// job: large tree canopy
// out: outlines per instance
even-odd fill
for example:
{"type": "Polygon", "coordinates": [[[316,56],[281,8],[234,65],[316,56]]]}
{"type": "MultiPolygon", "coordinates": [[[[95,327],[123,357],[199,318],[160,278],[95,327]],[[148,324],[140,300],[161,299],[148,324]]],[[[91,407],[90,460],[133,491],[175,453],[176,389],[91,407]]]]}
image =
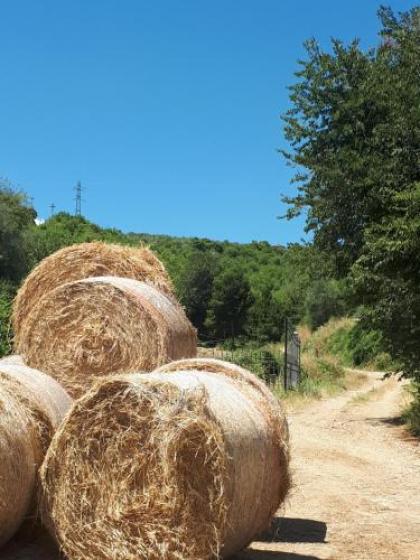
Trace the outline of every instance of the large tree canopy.
{"type": "Polygon", "coordinates": [[[307,59],[300,62],[297,83],[290,88],[291,108],[284,116],[286,137],[292,146],[291,152],[283,152],[289,163],[298,169],[294,181],[297,185],[297,195],[284,198],[290,205],[288,217],[293,217],[303,209],[307,209],[307,230],[313,232],[315,244],[335,254],[338,274],[346,273],[361,253],[364,244],[366,228],[387,219],[395,193],[410,188],[419,177],[419,158],[420,142],[419,127],[420,9],[416,8],[398,18],[388,9],[380,8],[379,15],[382,25],[380,46],[364,53],[357,40],[346,46],[340,41],[333,39],[331,52],[322,51],[314,39],[306,43],[307,59]]]}

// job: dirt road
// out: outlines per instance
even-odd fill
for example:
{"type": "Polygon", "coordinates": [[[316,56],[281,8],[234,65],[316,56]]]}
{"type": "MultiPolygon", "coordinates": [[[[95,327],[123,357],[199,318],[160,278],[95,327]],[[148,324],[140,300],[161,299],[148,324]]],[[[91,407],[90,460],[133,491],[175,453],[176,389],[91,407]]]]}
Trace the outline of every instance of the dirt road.
{"type": "Polygon", "coordinates": [[[335,398],[316,402],[289,415],[292,443],[294,487],[288,503],[275,523],[274,530],[263,542],[255,542],[250,550],[237,556],[237,560],[315,560],[319,559],[350,560],[420,560],[420,449],[415,442],[403,441],[404,433],[395,421],[399,411],[404,390],[394,377],[383,381],[381,373],[369,373],[365,385],[357,391],[349,391],[335,398]]]}
{"type": "MultiPolygon", "coordinates": [[[[394,421],[399,411],[403,389],[394,377],[384,381],[381,374],[370,372],[364,385],[356,391],[349,391],[337,397],[313,403],[289,413],[292,442],[294,488],[286,505],[274,524],[274,530],[241,554],[235,560],[420,560],[420,448],[413,442],[403,440],[403,431],[394,421]]],[[[54,547],[42,537],[38,542],[25,545],[16,542],[0,552],[0,560],[56,560],[58,556],[54,547]]]]}

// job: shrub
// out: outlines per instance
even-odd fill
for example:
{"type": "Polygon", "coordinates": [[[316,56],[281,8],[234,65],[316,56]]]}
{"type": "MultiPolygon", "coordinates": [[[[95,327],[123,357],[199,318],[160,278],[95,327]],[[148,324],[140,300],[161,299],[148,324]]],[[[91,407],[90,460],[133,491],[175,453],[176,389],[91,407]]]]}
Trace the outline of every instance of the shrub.
{"type": "Polygon", "coordinates": [[[12,335],[10,325],[11,306],[14,293],[12,285],[8,282],[0,280],[0,357],[10,353],[12,335]]]}
{"type": "Polygon", "coordinates": [[[403,412],[403,418],[407,424],[411,432],[416,436],[420,436],[420,383],[413,383],[411,389],[414,399],[407,409],[403,412]]]}

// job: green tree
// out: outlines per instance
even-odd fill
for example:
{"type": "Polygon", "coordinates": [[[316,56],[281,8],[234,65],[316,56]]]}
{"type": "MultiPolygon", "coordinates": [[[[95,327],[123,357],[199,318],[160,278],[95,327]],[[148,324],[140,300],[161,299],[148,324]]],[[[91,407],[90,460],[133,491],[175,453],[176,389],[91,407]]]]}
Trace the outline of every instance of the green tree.
{"type": "Polygon", "coordinates": [[[313,329],[318,328],[327,322],[330,318],[343,316],[346,310],[346,305],[343,287],[339,282],[333,279],[322,279],[313,282],[307,292],[305,300],[305,320],[309,327],[313,329]]]}
{"type": "Polygon", "coordinates": [[[363,253],[353,268],[353,276],[360,300],[365,304],[362,320],[366,327],[380,330],[383,336],[385,348],[404,368],[406,372],[420,381],[420,290],[420,183],[416,183],[412,188],[395,195],[392,205],[392,212],[388,220],[371,227],[366,233],[366,241],[363,253]]]}
{"type": "Polygon", "coordinates": [[[283,332],[284,310],[281,304],[276,298],[273,287],[268,278],[265,282],[261,281],[258,286],[253,292],[254,302],[249,312],[247,324],[247,332],[252,340],[256,340],[261,343],[272,341],[280,341],[283,332]]]}
{"type": "Polygon", "coordinates": [[[19,282],[30,267],[30,261],[28,253],[28,243],[27,232],[30,226],[35,224],[36,212],[30,205],[27,196],[22,192],[15,192],[5,180],[0,183],[0,279],[8,280],[12,282],[19,282]]]}
{"type": "Polygon", "coordinates": [[[346,47],[341,41],[333,40],[331,52],[324,52],[314,40],[306,42],[307,60],[300,62],[301,68],[297,73],[298,82],[290,88],[292,106],[285,116],[285,134],[292,147],[291,152],[283,152],[289,163],[298,169],[294,181],[298,185],[297,195],[284,199],[292,205],[286,215],[290,218],[307,208],[307,230],[313,232],[316,245],[332,253],[336,258],[337,274],[346,274],[363,250],[365,229],[387,218],[394,192],[400,192],[419,178],[418,156],[420,139],[418,134],[419,112],[419,7],[397,18],[389,9],[381,8],[378,13],[382,24],[382,41],[378,48],[363,53],[357,40],[346,47]]]}
{"type": "Polygon", "coordinates": [[[177,281],[177,292],[182,304],[184,305],[187,315],[198,331],[198,335],[202,339],[206,338],[205,321],[212,293],[215,273],[215,262],[211,255],[200,250],[194,250],[191,254],[187,261],[183,271],[177,281]]]}
{"type": "Polygon", "coordinates": [[[10,320],[12,299],[14,295],[14,287],[8,282],[0,279],[0,357],[9,353],[11,349],[11,339],[10,320]]]}
{"type": "Polygon", "coordinates": [[[249,283],[242,271],[238,269],[233,268],[220,273],[214,280],[212,295],[209,304],[208,314],[206,320],[206,326],[211,336],[217,340],[230,338],[234,341],[237,336],[245,333],[245,327],[250,307],[254,301],[249,283]]]}

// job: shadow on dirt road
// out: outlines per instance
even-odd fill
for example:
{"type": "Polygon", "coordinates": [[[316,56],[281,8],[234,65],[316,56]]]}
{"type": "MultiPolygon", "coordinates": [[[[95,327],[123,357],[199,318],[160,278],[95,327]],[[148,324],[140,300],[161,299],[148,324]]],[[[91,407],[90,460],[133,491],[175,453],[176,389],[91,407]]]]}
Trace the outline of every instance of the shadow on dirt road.
{"type": "Polygon", "coordinates": [[[240,554],[235,556],[230,560],[320,560],[318,557],[299,554],[295,553],[287,552],[281,552],[261,550],[247,550],[240,554]]]}
{"type": "Polygon", "coordinates": [[[300,543],[326,543],[325,539],[327,532],[327,526],[325,522],[310,519],[283,517],[276,517],[273,521],[271,529],[256,539],[260,542],[277,542],[300,543]]]}

